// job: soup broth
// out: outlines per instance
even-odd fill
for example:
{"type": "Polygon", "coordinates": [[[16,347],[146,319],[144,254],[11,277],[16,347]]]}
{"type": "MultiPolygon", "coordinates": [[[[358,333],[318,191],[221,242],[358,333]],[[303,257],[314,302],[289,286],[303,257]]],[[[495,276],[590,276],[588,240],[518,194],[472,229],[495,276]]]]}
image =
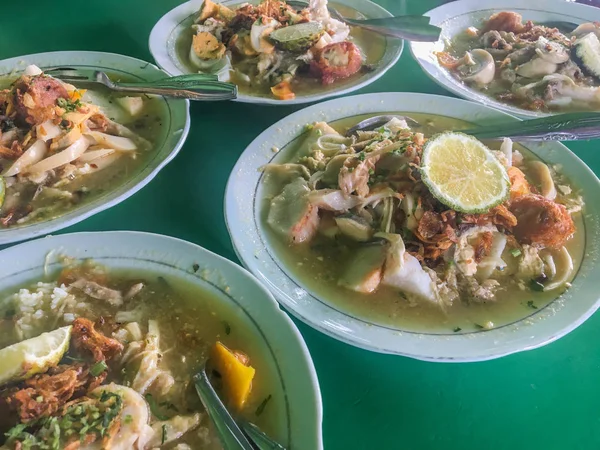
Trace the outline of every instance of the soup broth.
{"type": "MultiPolygon", "coordinates": [[[[492,300],[471,302],[466,298],[456,299],[449,305],[441,305],[423,301],[416,301],[396,288],[380,285],[374,293],[363,293],[341,287],[338,283],[352,257],[363,244],[345,239],[334,241],[318,232],[309,243],[292,244],[272,229],[267,220],[272,199],[281,192],[284,185],[276,174],[265,173],[258,194],[260,200],[260,220],[267,246],[291,278],[315,297],[345,314],[397,329],[414,332],[443,334],[476,330],[485,327],[497,327],[523,319],[557,298],[569,286],[546,292],[537,292],[523,289],[515,279],[503,279],[492,300]]],[[[417,131],[422,132],[427,137],[449,130],[468,129],[472,124],[447,117],[412,113],[397,113],[409,115],[422,125],[417,131]]],[[[577,231],[565,245],[574,260],[574,275],[582,261],[584,250],[584,223],[580,213],[575,213],[574,218],[577,231]]],[[[303,149],[305,136],[301,136],[279,152],[274,159],[274,163],[297,162],[303,149]]],[[[342,133],[350,127],[369,116],[357,116],[331,123],[332,128],[342,133]]],[[[514,145],[527,161],[535,161],[537,157],[520,145],[514,145]]],[[[486,142],[490,149],[499,150],[500,142],[486,142]]],[[[512,270],[510,256],[503,256],[509,266],[506,270],[512,270]]]]}
{"type": "MultiPolygon", "coordinates": [[[[70,324],[75,328],[78,320],[85,318],[103,335],[120,343],[123,349],[118,355],[106,360],[108,374],[97,390],[112,383],[134,389],[145,399],[152,413],[149,424],[157,429],[165,422],[167,436],[153,437],[156,444],[146,448],[182,449],[220,449],[221,444],[195,391],[192,378],[210,357],[211,363],[206,370],[216,387],[222,383],[213,351],[217,341],[242,354],[256,371],[249,396],[240,411],[229,405],[231,411],[244,417],[281,442],[285,442],[287,437],[279,434],[285,427],[284,402],[273,362],[256,336],[256,331],[244,312],[213,297],[225,295],[215,289],[204,289],[176,276],[165,276],[154,272],[111,270],[87,263],[74,269],[66,269],[52,278],[59,281],[50,283],[33,283],[8,289],[0,306],[0,312],[4,318],[0,323],[0,349],[70,324]],[[93,280],[109,290],[122,293],[124,302],[118,307],[96,297],[112,293],[93,286],[86,287],[77,283],[80,279],[93,280]],[[153,333],[157,334],[159,352],[156,366],[143,360],[149,352],[149,340],[154,338],[153,333]],[[179,438],[171,439],[168,433],[198,413],[200,420],[182,431],[179,438]],[[157,371],[159,376],[145,389],[140,388],[139,377],[157,371]]],[[[74,330],[71,345],[58,368],[87,363],[89,355],[80,352],[74,330]]],[[[0,424],[5,428],[12,426],[13,412],[5,411],[0,424]]],[[[11,391],[11,384],[0,387],[0,405],[11,391]]]]}

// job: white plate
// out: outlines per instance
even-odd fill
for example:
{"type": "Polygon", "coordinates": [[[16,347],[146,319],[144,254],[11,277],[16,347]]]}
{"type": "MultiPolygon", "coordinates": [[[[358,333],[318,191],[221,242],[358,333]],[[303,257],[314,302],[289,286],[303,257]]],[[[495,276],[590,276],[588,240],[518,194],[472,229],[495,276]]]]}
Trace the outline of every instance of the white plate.
{"type": "Polygon", "coordinates": [[[15,246],[0,252],[0,290],[4,291],[15,286],[44,278],[45,270],[52,271],[62,265],[50,256],[50,266],[44,266],[49,254],[57,256],[62,254],[79,259],[89,258],[112,269],[142,270],[181,279],[211,292],[214,299],[244,324],[254,337],[248,344],[254,346],[254,352],[265,356],[264,363],[277,375],[269,388],[273,393],[269,408],[278,408],[272,416],[277,418],[274,438],[293,449],[322,449],[321,427],[322,413],[319,385],[309,352],[299,332],[291,320],[280,309],[271,295],[251,274],[228,260],[189,242],[155,234],[122,231],[118,232],[78,233],[47,237],[15,246]]]}
{"type": "Polygon", "coordinates": [[[488,123],[495,120],[519,120],[506,114],[475,103],[443,96],[409,93],[386,93],[353,96],[332,100],[306,108],[286,117],[262,133],[248,146],[234,167],[228,181],[225,199],[225,212],[227,224],[237,255],[246,267],[268,286],[280,303],[294,315],[316,329],[346,343],[372,351],[402,355],[424,360],[460,362],[492,359],[512,353],[542,346],[570,332],[588,318],[600,305],[597,282],[600,277],[600,267],[596,261],[600,251],[600,203],[592,200],[600,195],[600,182],[591,170],[562,144],[553,142],[525,146],[549,164],[562,164],[562,171],[589,199],[584,217],[586,242],[585,258],[571,288],[564,295],[520,321],[490,330],[483,330],[462,334],[428,334],[411,332],[389,326],[383,326],[365,317],[361,317],[318,298],[290,276],[270,246],[262,228],[258,207],[262,188],[260,167],[271,161],[279,161],[273,147],[284,149],[287,144],[302,134],[305,125],[317,121],[333,121],[361,114],[374,114],[388,112],[427,113],[461,119],[473,123],[488,123]]]}
{"type": "MultiPolygon", "coordinates": [[[[153,179],[163,167],[175,157],[181,148],[187,136],[190,124],[189,111],[189,100],[163,99],[164,104],[161,109],[162,131],[152,150],[153,156],[137,167],[135,172],[128,179],[122,180],[116,188],[108,191],[104,195],[71,210],[53,219],[0,230],[0,244],[16,242],[46,234],[71,226],[95,214],[111,207],[123,201],[137,192],[153,179]]],[[[17,57],[0,61],[0,74],[6,74],[24,69],[28,64],[35,64],[43,69],[57,66],[104,70],[123,74],[135,79],[144,80],[156,80],[167,76],[164,72],[148,62],[122,55],[98,52],[76,51],[64,51],[35,54],[17,57]]]]}
{"type": "MultiPolygon", "coordinates": [[[[149,48],[158,66],[172,75],[180,75],[184,73],[189,73],[186,64],[182,62],[176,51],[175,45],[180,35],[190,26],[197,15],[201,1],[189,1],[171,10],[160,19],[152,29],[149,40],[149,48]]],[[[345,94],[352,92],[368,85],[380,78],[384,73],[398,61],[404,46],[403,41],[395,38],[386,38],[386,51],[381,60],[377,63],[374,71],[364,74],[356,79],[350,84],[346,84],[341,79],[341,87],[337,89],[328,88],[325,92],[306,95],[298,95],[295,99],[282,101],[272,98],[241,94],[237,96],[237,101],[250,103],[287,105],[307,103],[345,94]]],[[[337,3],[345,5],[354,9],[368,18],[378,18],[393,17],[390,13],[380,6],[367,0],[338,0],[337,3]]],[[[238,0],[226,0],[218,2],[224,5],[238,5],[245,2],[238,0]]],[[[253,0],[248,3],[257,3],[259,0],[253,0]]]]}
{"type": "Polygon", "coordinates": [[[531,20],[535,22],[556,21],[565,21],[578,24],[586,22],[600,21],[600,8],[559,0],[459,0],[442,5],[424,14],[431,18],[431,24],[436,25],[443,29],[440,38],[436,43],[410,42],[411,53],[427,74],[436,82],[456,95],[479,102],[521,117],[538,117],[547,116],[547,113],[530,111],[497,101],[465,85],[452,76],[448,70],[440,66],[434,52],[444,50],[444,40],[449,39],[473,25],[477,26],[492,14],[501,11],[514,11],[522,15],[524,21],[531,20]]]}

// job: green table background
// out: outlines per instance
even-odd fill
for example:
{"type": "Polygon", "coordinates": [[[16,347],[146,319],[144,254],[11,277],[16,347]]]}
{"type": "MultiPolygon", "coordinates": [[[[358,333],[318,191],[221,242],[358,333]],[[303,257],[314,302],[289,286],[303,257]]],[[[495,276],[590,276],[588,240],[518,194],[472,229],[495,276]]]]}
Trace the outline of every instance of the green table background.
{"type": "MultiPolygon", "coordinates": [[[[310,349],[319,378],[324,404],[323,434],[325,449],[404,449],[408,450],[501,449],[600,449],[600,313],[570,334],[547,347],[488,362],[465,364],[427,363],[400,357],[371,353],[337,342],[296,321],[310,349]]],[[[117,230],[139,230],[175,236],[195,243],[237,262],[223,219],[223,196],[229,173],[241,152],[265,128],[299,108],[290,106],[262,107],[238,103],[206,104],[191,104],[192,124],[188,139],[181,152],[147,187],[123,203],[61,232],[117,230]]],[[[26,1],[0,0],[0,59],[40,52],[62,50],[90,50],[120,53],[153,62],[147,46],[150,30],[162,15],[179,4],[182,0],[32,0],[26,1]]],[[[449,95],[423,74],[406,47],[399,63],[382,78],[361,92],[409,91],[449,95]]],[[[393,14],[420,14],[437,5],[434,0],[377,0],[393,14]]],[[[600,169],[600,158],[596,142],[578,142],[568,146],[598,173],[600,169]]]]}

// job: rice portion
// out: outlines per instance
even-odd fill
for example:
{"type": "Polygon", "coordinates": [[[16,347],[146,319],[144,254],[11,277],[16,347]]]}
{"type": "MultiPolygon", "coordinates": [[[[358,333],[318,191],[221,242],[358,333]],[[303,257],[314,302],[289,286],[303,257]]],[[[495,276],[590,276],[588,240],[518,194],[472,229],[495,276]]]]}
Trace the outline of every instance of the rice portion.
{"type": "Polygon", "coordinates": [[[24,288],[2,300],[3,309],[14,311],[13,319],[15,326],[14,330],[19,340],[23,340],[71,323],[79,316],[83,314],[89,315],[89,309],[87,303],[76,297],[67,286],[63,284],[59,286],[56,282],[49,283],[39,282],[28,289],[24,288]]]}

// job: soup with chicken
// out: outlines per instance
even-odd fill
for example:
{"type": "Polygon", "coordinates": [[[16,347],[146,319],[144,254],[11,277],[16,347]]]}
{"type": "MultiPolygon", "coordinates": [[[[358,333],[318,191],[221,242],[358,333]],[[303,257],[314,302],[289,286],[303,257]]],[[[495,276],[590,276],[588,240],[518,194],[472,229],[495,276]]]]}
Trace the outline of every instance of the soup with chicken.
{"type": "Polygon", "coordinates": [[[436,53],[440,65],[450,70],[455,77],[473,88],[499,100],[521,108],[546,112],[568,110],[597,110],[600,106],[600,40],[600,29],[597,23],[586,23],[566,32],[529,21],[523,23],[521,15],[515,12],[504,11],[492,15],[479,27],[470,27],[447,43],[445,51],[436,53]]]}
{"type": "Polygon", "coordinates": [[[268,366],[257,352],[251,335],[237,315],[210,300],[212,294],[176,278],[166,278],[150,272],[118,272],[88,262],[67,266],[52,282],[38,281],[13,291],[0,302],[0,353],[3,363],[0,374],[0,426],[5,449],[178,449],[220,449],[220,442],[194,389],[193,376],[209,358],[208,372],[231,413],[246,417],[270,434],[277,419],[275,408],[279,402],[272,394],[268,366]]]}
{"type": "Polygon", "coordinates": [[[17,78],[8,76],[1,80],[8,88],[0,91],[0,228],[16,227],[54,218],[84,203],[92,201],[120,185],[151,155],[156,141],[162,132],[162,102],[157,98],[125,97],[105,89],[84,90],[47,75],[35,66],[30,66],[17,78]]]}
{"type": "Polygon", "coordinates": [[[502,144],[488,143],[492,150],[469,136],[444,130],[468,129],[469,124],[450,118],[410,113],[418,126],[397,117],[379,129],[347,135],[343,132],[363,118],[353,118],[330,124],[322,122],[311,125],[305,136],[279,152],[274,162],[264,167],[261,212],[268,243],[293,278],[316,297],[351,315],[365,316],[381,324],[419,332],[449,333],[496,327],[525,317],[562,294],[575,274],[583,255],[582,199],[576,189],[561,175],[558,167],[549,166],[506,138],[502,144]],[[489,203],[485,195],[494,193],[489,203]]]}
{"type": "MultiPolygon", "coordinates": [[[[361,73],[368,72],[384,55],[386,43],[385,38],[377,34],[349,26],[331,17],[327,7],[327,0],[310,0],[304,9],[291,5],[282,0],[264,0],[256,5],[245,3],[231,8],[208,0],[204,0],[190,33],[183,33],[177,44],[182,59],[191,70],[219,74],[220,79],[235,82],[241,92],[284,100],[294,99],[296,95],[306,95],[354,82],[361,73]]],[[[336,8],[347,17],[356,18],[358,13],[350,8],[335,4],[336,8]]]]}

